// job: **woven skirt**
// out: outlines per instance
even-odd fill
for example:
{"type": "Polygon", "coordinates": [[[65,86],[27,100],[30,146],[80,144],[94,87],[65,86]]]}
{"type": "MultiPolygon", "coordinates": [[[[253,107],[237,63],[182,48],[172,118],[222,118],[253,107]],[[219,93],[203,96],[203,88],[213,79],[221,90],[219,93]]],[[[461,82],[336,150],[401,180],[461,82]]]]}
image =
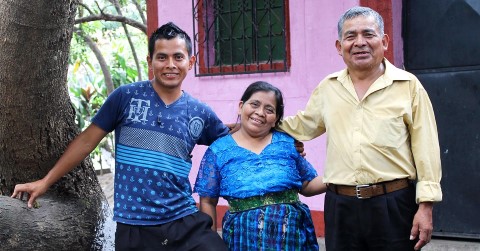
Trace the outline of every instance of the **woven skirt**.
{"type": "Polygon", "coordinates": [[[235,251],[279,250],[284,251],[296,250],[303,251],[318,251],[319,249],[315,233],[310,211],[307,205],[300,202],[289,204],[275,204],[238,212],[234,212],[227,211],[223,219],[223,231],[222,236],[229,249],[235,251]]]}

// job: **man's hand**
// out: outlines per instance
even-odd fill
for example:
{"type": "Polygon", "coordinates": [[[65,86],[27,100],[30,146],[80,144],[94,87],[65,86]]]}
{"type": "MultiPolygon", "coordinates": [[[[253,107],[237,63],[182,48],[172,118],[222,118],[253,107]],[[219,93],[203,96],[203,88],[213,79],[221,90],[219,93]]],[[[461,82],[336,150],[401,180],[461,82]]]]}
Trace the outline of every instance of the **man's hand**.
{"type": "Polygon", "coordinates": [[[295,140],[294,143],[296,149],[299,154],[304,157],[306,156],[306,153],[304,151],[304,146],[303,142],[295,140]]]}
{"type": "Polygon", "coordinates": [[[27,201],[28,199],[27,206],[30,208],[35,207],[33,206],[38,204],[36,202],[36,198],[37,198],[42,195],[47,191],[48,187],[43,180],[37,180],[37,181],[29,183],[21,184],[16,185],[13,193],[11,197],[13,198],[17,198],[22,200],[26,192],[27,196],[27,201]]]}
{"type": "Polygon", "coordinates": [[[239,130],[240,128],[240,124],[238,123],[231,123],[229,124],[225,124],[225,126],[227,126],[230,130],[230,134],[231,134],[239,130]]]}
{"type": "Polygon", "coordinates": [[[419,206],[418,210],[414,217],[413,224],[411,231],[410,240],[413,240],[417,238],[419,239],[414,248],[416,250],[420,250],[424,246],[430,242],[432,234],[433,228],[433,222],[432,218],[433,204],[432,202],[421,202],[419,206]]]}

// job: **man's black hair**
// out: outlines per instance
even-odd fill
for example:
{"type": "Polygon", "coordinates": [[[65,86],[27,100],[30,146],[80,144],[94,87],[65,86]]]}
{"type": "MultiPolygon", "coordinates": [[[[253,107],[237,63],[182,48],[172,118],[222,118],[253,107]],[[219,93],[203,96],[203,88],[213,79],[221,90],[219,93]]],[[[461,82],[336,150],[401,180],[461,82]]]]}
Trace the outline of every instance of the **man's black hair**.
{"type": "Polygon", "coordinates": [[[159,39],[165,39],[169,40],[178,37],[184,40],[185,42],[188,55],[190,58],[192,55],[192,43],[190,38],[187,33],[180,28],[172,22],[169,22],[163,25],[153,32],[149,39],[148,44],[149,55],[152,59],[155,46],[155,42],[159,39]]]}

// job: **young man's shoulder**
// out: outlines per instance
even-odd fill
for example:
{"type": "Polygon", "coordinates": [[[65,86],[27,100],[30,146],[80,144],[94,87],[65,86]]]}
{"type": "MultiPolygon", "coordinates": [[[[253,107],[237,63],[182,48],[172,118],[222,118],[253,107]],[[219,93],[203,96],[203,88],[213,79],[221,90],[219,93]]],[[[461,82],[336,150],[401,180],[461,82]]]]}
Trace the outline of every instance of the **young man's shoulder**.
{"type": "Polygon", "coordinates": [[[216,115],[212,108],[205,102],[199,99],[194,97],[188,93],[184,91],[184,95],[188,104],[188,109],[190,109],[198,116],[202,116],[203,118],[202,114],[209,117],[211,114],[215,114],[216,117],[216,115]]]}
{"type": "Polygon", "coordinates": [[[146,80],[147,81],[142,81],[121,85],[114,90],[115,95],[120,93],[125,94],[137,95],[144,92],[148,90],[153,90],[150,81],[146,80]]]}
{"type": "Polygon", "coordinates": [[[187,99],[189,103],[204,107],[209,107],[209,105],[205,102],[201,100],[200,99],[193,96],[187,92],[185,91],[183,91],[184,94],[186,99],[187,99]]]}

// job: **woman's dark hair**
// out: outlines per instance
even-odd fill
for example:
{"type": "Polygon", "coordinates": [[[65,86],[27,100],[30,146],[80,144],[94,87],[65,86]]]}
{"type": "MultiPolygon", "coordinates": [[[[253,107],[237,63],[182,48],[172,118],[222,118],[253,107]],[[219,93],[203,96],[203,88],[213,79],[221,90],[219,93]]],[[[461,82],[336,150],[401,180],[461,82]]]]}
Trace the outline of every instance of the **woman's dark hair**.
{"type": "Polygon", "coordinates": [[[241,98],[241,100],[244,104],[254,93],[262,91],[265,92],[274,92],[275,96],[276,104],[276,113],[277,119],[275,123],[275,126],[281,125],[280,124],[284,114],[284,109],[283,96],[281,90],[276,87],[266,82],[262,81],[258,81],[249,85],[243,94],[241,98]]]}
{"type": "Polygon", "coordinates": [[[148,47],[149,55],[152,59],[155,46],[155,42],[160,39],[164,39],[169,40],[178,37],[184,40],[186,45],[187,52],[189,57],[192,56],[192,43],[190,38],[187,33],[178,27],[178,26],[171,22],[168,22],[160,27],[156,30],[154,31],[150,37],[148,43],[148,47]]]}

